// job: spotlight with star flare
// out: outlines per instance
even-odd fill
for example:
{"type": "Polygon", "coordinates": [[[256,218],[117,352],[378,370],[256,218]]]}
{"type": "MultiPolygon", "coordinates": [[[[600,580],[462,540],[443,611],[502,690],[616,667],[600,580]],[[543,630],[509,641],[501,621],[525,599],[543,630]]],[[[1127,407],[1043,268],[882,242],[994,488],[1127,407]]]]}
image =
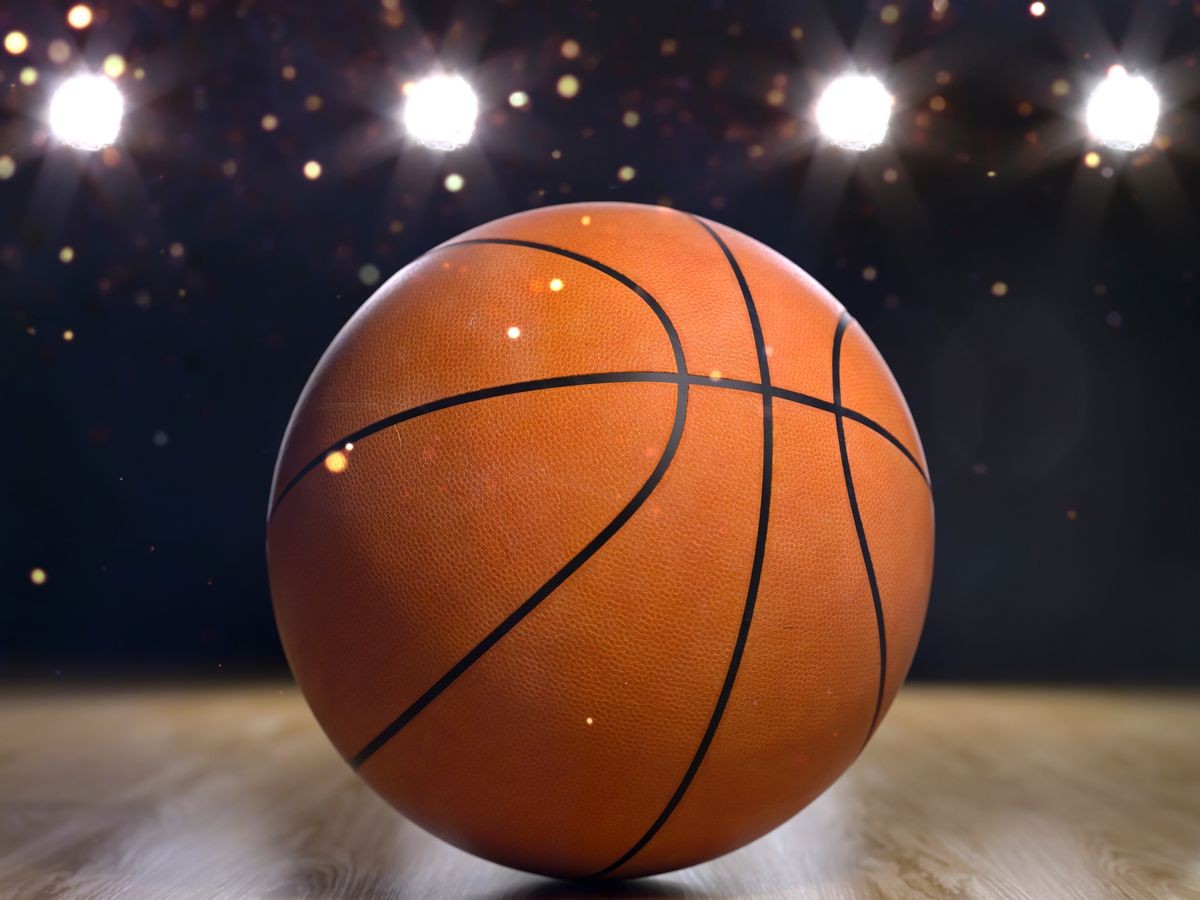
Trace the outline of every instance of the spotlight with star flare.
{"type": "Polygon", "coordinates": [[[119,134],[124,112],[124,99],[114,82],[103,75],[79,74],[66,79],[54,93],[49,107],[48,118],[51,130],[61,142],[81,150],[96,151],[113,143],[119,134]]]}
{"type": "Polygon", "coordinates": [[[425,78],[410,85],[406,91],[406,99],[402,115],[404,125],[410,136],[419,143],[431,149],[450,151],[466,145],[473,135],[478,111],[478,99],[473,89],[461,75],[449,74],[437,74],[425,78]]]}
{"type": "Polygon", "coordinates": [[[1129,151],[1149,144],[1155,135],[1160,106],[1159,96],[1149,80],[1140,75],[1132,75],[1119,65],[1113,65],[1108,71],[1105,79],[1094,88],[1087,104],[1085,115],[1088,131],[1099,142],[1114,149],[1129,151]]]}
{"type": "Polygon", "coordinates": [[[837,77],[825,89],[818,100],[815,109],[816,122],[823,135],[832,143],[846,150],[863,151],[882,143],[886,135],[894,99],[878,78],[870,74],[850,73],[837,77]]]}

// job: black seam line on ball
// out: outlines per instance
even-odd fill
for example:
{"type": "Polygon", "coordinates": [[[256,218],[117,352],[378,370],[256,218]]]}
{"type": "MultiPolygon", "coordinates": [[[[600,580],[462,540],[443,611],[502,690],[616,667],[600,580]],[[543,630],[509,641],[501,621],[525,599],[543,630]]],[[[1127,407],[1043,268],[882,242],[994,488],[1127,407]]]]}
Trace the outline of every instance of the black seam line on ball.
{"type": "MultiPolygon", "coordinates": [[[[283,499],[307,474],[320,465],[328,455],[350,443],[357,443],[380,431],[427,414],[482,400],[535,391],[575,386],[616,383],[655,383],[678,384],[681,380],[699,386],[727,389],[759,394],[763,392],[762,386],[754,382],[692,374],[681,377],[674,373],[662,372],[623,371],[552,377],[489,387],[428,402],[388,416],[367,425],[329,445],[301,468],[287,483],[276,498],[271,514],[272,518],[283,499]]],[[[928,484],[928,480],[920,464],[902,442],[875,421],[855,410],[841,407],[842,415],[867,427],[885,439],[900,451],[928,484]]],[[[835,404],[807,394],[772,386],[773,397],[834,414],[838,408],[835,404]]]]}
{"type": "Polygon", "coordinates": [[[530,613],[608,542],[633,516],[655,489],[665,474],[677,450],[684,427],[689,383],[679,381],[674,421],[669,439],[653,472],[635,495],[607,526],[532,595],[509,615],[350,760],[350,765],[356,769],[361,766],[530,613]]]}
{"type": "Polygon", "coordinates": [[[544,245],[504,240],[487,242],[512,244],[564,255],[593,267],[615,279],[638,295],[658,316],[673,349],[678,369],[674,382],[677,388],[674,418],[669,438],[654,469],[638,491],[599,534],[598,534],[523,603],[512,612],[349,761],[351,767],[357,769],[404,727],[603,547],[629,520],[652,494],[665,475],[677,451],[684,430],[690,382],[680,339],[672,322],[655,298],[629,278],[613,269],[579,254],[544,245]]]}
{"type": "Polygon", "coordinates": [[[757,354],[761,383],[763,426],[762,472],[758,523],[753,560],[740,624],[725,675],[714,708],[693,758],[674,792],[659,815],[642,836],[620,858],[588,877],[599,878],[614,872],[635,857],[657,834],[678,806],[697,774],[712,742],[728,705],[744,653],[753,618],[764,560],[770,508],[773,452],[772,392],[766,346],[752,294],[741,268],[725,242],[704,220],[693,217],[719,246],[736,278],[747,310],[757,354]]]}
{"type": "MultiPolygon", "coordinates": [[[[687,374],[681,342],[673,325],[656,299],[624,274],[584,255],[550,245],[514,239],[495,238],[491,239],[471,239],[444,244],[432,249],[430,253],[459,246],[496,244],[529,248],[557,254],[589,266],[613,278],[634,292],[651,308],[666,330],[679,374],[624,372],[586,374],[533,380],[485,388],[428,402],[394,414],[367,425],[329,445],[293,475],[275,498],[268,521],[274,516],[282,500],[308,473],[321,464],[330,453],[382,430],[425,414],[480,400],[528,391],[582,384],[595,384],[628,381],[658,381],[675,383],[680,377],[693,383],[761,393],[763,386],[749,382],[687,374]]],[[[843,409],[844,415],[873,430],[894,445],[916,468],[928,486],[929,480],[927,473],[910,450],[880,424],[855,410],[843,409]]],[[[835,412],[835,405],[813,396],[772,386],[768,389],[777,397],[829,412],[835,412]]]]}
{"type": "MultiPolygon", "coordinates": [[[[585,380],[592,376],[583,375],[552,379],[543,379],[484,389],[434,401],[394,415],[367,426],[331,445],[297,472],[279,493],[272,508],[270,519],[284,497],[302,477],[322,462],[325,456],[344,445],[382,429],[422,414],[481,399],[529,390],[573,384],[605,383],[585,380]],[[565,380],[565,384],[542,382],[559,382],[565,380]]],[[[563,248],[541,243],[505,238],[480,238],[447,243],[431,249],[429,253],[460,246],[487,245],[515,246],[556,254],[591,267],[612,278],[636,294],[651,310],[659,320],[668,338],[679,376],[686,376],[687,370],[681,341],[673,324],[658,301],[647,291],[626,275],[594,259],[563,248]]]]}
{"type": "Polygon", "coordinates": [[[683,376],[688,374],[681,341],[673,324],[657,300],[647,291],[626,275],[599,261],[574,251],[548,244],[524,240],[504,238],[479,238],[461,240],[441,245],[429,252],[463,246],[480,245],[495,245],[521,247],[555,254],[586,265],[612,278],[633,292],[646,303],[659,319],[670,341],[678,375],[683,376]]]}
{"type": "Polygon", "coordinates": [[[868,580],[874,607],[879,646],[880,669],[875,707],[870,726],[863,744],[869,739],[877,724],[882,706],[887,668],[887,645],[881,597],[859,506],[857,501],[846,440],[844,422],[845,414],[841,409],[840,355],[845,331],[852,320],[848,313],[843,311],[835,332],[832,355],[833,390],[837,433],[846,491],[868,580]]]}

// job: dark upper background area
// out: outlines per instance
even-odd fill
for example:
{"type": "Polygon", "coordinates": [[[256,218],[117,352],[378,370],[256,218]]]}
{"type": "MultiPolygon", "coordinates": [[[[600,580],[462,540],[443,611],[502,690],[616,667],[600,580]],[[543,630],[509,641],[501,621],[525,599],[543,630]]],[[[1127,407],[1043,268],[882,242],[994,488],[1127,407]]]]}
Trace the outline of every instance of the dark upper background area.
{"type": "Polygon", "coordinates": [[[214,675],[284,666],[271,615],[263,552],[265,508],[275,451],[295,400],[318,355],[371,290],[369,265],[387,276],[433,245],[487,219],[544,204],[599,198],[668,204],[717,218],[779,249],[827,285],[868,329],[904,387],[930,457],[937,512],[937,562],[931,609],[913,675],[933,679],[1200,681],[1200,598],[1197,251],[1200,8],[1188,2],[1051,1],[1040,19],[1016,0],[925,2],[873,3],[327,3],[97,2],[91,28],[72,32],[62,3],[8,4],[0,10],[0,33],[19,27],[32,43],[21,59],[0,52],[0,150],[16,167],[0,184],[0,378],[4,412],[0,453],[0,673],[52,679],[157,670],[214,675]],[[116,151],[85,156],[54,146],[41,119],[51,88],[68,70],[122,53],[128,112],[116,151]],[[855,157],[813,142],[809,112],[818,87],[852,60],[879,73],[898,99],[886,146],[855,157]],[[476,139],[467,150],[442,155],[405,142],[396,117],[402,83],[440,64],[466,74],[482,97],[476,139]],[[1077,116],[1094,81],[1115,61],[1151,75],[1164,98],[1157,143],[1126,154],[1089,146],[1077,116]],[[555,92],[562,74],[580,79],[574,99],[555,92]],[[69,44],[65,63],[46,58],[54,39],[69,44]],[[520,111],[506,101],[518,89],[532,98],[520,111]],[[443,187],[451,171],[466,179],[458,193],[443,187]],[[308,159],[323,165],[316,181],[301,173],[308,159]],[[20,83],[25,65],[39,70],[36,85],[20,83]]]}

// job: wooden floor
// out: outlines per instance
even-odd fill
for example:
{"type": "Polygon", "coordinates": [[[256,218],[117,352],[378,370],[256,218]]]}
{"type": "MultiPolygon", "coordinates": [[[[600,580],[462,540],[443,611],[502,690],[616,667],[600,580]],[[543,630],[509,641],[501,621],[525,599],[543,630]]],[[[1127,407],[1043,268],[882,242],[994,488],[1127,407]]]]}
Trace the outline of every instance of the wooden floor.
{"type": "Polygon", "coordinates": [[[421,832],[385,806],[335,757],[293,686],[69,692],[0,690],[0,897],[445,897],[540,898],[617,896],[625,898],[724,897],[1200,897],[1200,696],[1193,694],[908,687],[858,763],[831,790],[791,822],[748,848],[703,866],[649,880],[591,890],[518,873],[471,858],[421,832]]]}

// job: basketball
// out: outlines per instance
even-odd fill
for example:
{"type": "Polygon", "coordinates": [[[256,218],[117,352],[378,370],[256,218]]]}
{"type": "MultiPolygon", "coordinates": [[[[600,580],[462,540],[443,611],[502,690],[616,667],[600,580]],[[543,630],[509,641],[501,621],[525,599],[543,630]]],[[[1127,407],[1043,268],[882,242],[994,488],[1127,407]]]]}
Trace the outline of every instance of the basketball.
{"type": "Polygon", "coordinates": [[[301,691],[336,750],[374,790],[413,822],[470,853],[516,868],[572,879],[634,877],[689,866],[735,849],[786,821],[822,792],[853,762],[881,721],[906,675],[925,619],[933,561],[933,512],[926,463],[913,420],[891,372],[863,330],[828,292],[789,260],[736,230],[672,209],[617,203],[582,203],[534,210],[485,224],[433,249],[394,275],[355,314],[323,355],[294,408],[276,464],[267,525],[269,575],[279,634],[301,691]]]}

